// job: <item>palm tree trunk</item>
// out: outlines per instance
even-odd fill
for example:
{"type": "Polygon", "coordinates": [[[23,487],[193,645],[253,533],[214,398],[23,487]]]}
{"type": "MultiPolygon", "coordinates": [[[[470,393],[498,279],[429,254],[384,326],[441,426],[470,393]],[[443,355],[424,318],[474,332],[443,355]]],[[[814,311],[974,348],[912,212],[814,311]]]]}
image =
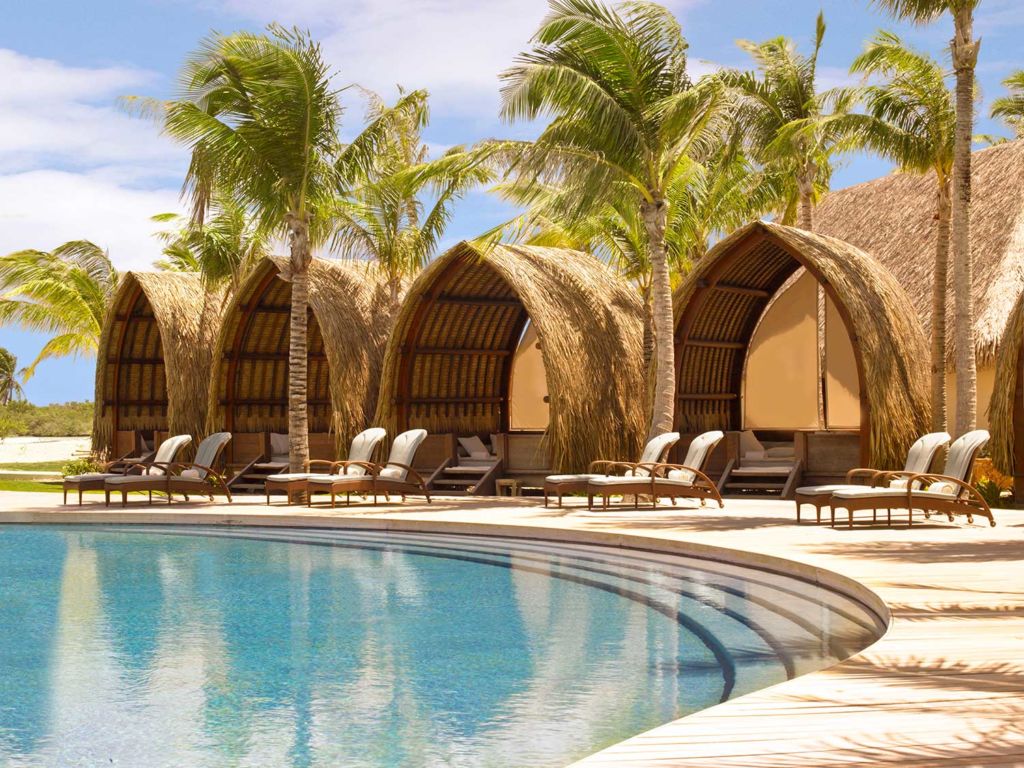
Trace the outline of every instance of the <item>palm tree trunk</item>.
{"type": "Polygon", "coordinates": [[[956,437],[974,429],[976,421],[976,368],[972,298],[973,271],[970,244],[971,150],[973,127],[974,89],[974,73],[980,41],[973,40],[973,7],[968,3],[954,13],[955,35],[951,44],[953,63],[956,76],[956,127],[954,151],[951,238],[953,265],[956,379],[956,437]]]}
{"type": "Polygon", "coordinates": [[[642,292],[642,296],[644,317],[643,340],[643,361],[645,370],[649,370],[654,354],[655,345],[654,340],[653,312],[652,307],[651,287],[647,286],[642,292]]]}
{"type": "Polygon", "coordinates": [[[290,472],[302,472],[309,457],[308,436],[308,389],[307,385],[308,367],[307,352],[308,270],[311,257],[308,236],[308,224],[303,216],[289,217],[290,273],[292,290],[290,316],[288,402],[289,414],[289,456],[290,472]]]}
{"type": "Polygon", "coordinates": [[[950,193],[948,181],[943,181],[938,185],[937,198],[936,248],[932,296],[931,373],[931,392],[932,430],[936,432],[946,431],[946,321],[948,286],[948,268],[950,225],[950,193]]]}
{"type": "MultiPolygon", "coordinates": [[[[824,371],[825,367],[825,339],[824,334],[826,307],[824,289],[819,285],[816,292],[816,388],[818,429],[825,429],[827,425],[827,417],[825,411],[824,371]]],[[[797,177],[798,195],[798,208],[797,227],[807,231],[813,231],[813,204],[814,184],[817,174],[817,166],[809,161],[797,177]]]]}
{"type": "Polygon", "coordinates": [[[672,430],[674,423],[674,409],[676,393],[674,351],[674,323],[670,280],[665,239],[668,214],[668,204],[664,199],[656,198],[651,202],[641,203],[641,212],[647,233],[649,252],[652,268],[651,284],[655,353],[655,382],[649,438],[672,430]]]}

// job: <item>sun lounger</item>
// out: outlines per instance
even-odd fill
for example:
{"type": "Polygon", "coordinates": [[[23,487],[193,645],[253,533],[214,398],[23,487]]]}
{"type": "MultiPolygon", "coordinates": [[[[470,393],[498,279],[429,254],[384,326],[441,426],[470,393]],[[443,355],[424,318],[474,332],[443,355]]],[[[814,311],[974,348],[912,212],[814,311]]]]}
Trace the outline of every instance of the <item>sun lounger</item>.
{"type": "Polygon", "coordinates": [[[714,449],[724,436],[723,432],[715,430],[703,433],[692,440],[682,464],[658,463],[640,467],[630,476],[603,476],[590,480],[587,487],[589,508],[593,508],[594,497],[602,497],[602,507],[607,508],[611,497],[617,495],[634,496],[634,508],[639,507],[639,496],[650,496],[655,508],[661,498],[699,498],[702,507],[708,498],[717,501],[720,507],[724,506],[721,496],[715,484],[705,473],[707,463],[714,449]]]}
{"type": "Polygon", "coordinates": [[[598,460],[591,463],[587,473],[552,475],[546,477],[544,483],[544,506],[548,507],[549,495],[557,495],[558,507],[562,507],[562,498],[566,493],[587,493],[589,481],[610,475],[633,476],[641,472],[643,477],[649,477],[649,466],[665,460],[669,451],[680,439],[679,433],[673,432],[659,435],[649,440],[642,453],[638,463],[604,460],[598,460]]]}
{"type": "Polygon", "coordinates": [[[265,481],[266,503],[270,506],[270,495],[272,491],[285,493],[289,504],[294,494],[305,494],[307,490],[307,481],[314,477],[319,478],[338,476],[362,476],[366,474],[365,465],[372,461],[374,453],[378,446],[386,438],[386,431],[382,428],[371,428],[360,433],[353,438],[346,461],[334,461],[312,460],[306,462],[306,472],[298,473],[285,473],[268,476],[265,481]],[[321,466],[327,469],[326,473],[309,472],[312,468],[321,466]]]}
{"type": "MultiPolygon", "coordinates": [[[[831,525],[835,525],[835,512],[831,505],[832,495],[838,492],[850,490],[858,492],[866,487],[877,487],[885,480],[901,489],[906,487],[906,480],[904,476],[893,478],[891,473],[868,468],[857,468],[848,471],[845,484],[837,484],[799,487],[795,491],[796,519],[799,524],[801,517],[801,509],[804,504],[809,504],[815,507],[817,524],[821,522],[821,509],[826,506],[830,508],[831,525]],[[864,482],[858,485],[853,482],[856,478],[862,478],[864,482]]],[[[915,474],[928,472],[938,451],[950,443],[950,434],[943,432],[927,434],[915,441],[908,452],[903,472],[915,474]]]]}
{"type": "Polygon", "coordinates": [[[852,528],[855,511],[871,509],[875,520],[879,509],[887,510],[887,523],[891,524],[891,509],[906,509],[908,513],[908,526],[913,526],[913,509],[921,509],[927,519],[933,513],[946,513],[952,522],[956,514],[966,515],[969,523],[976,514],[985,517],[995,526],[994,517],[986,501],[970,483],[974,460],[989,439],[989,432],[977,429],[962,436],[953,442],[949,449],[942,474],[907,472],[887,473],[881,480],[887,487],[849,489],[835,492],[830,503],[836,509],[845,509],[848,514],[848,524],[852,528]],[[905,480],[905,487],[891,487],[891,480],[900,479],[905,480]]]}
{"type": "Polygon", "coordinates": [[[178,455],[193,439],[188,435],[178,435],[166,438],[160,445],[154,456],[152,461],[128,462],[121,460],[112,464],[119,464],[119,471],[115,472],[106,471],[111,465],[106,466],[103,472],[66,476],[63,481],[64,504],[67,504],[67,494],[69,490],[78,491],[78,504],[82,505],[82,495],[84,491],[95,490],[104,490],[106,481],[113,478],[140,476],[155,464],[166,464],[175,460],[178,455]]]}
{"type": "Polygon", "coordinates": [[[389,496],[393,494],[401,495],[403,502],[408,494],[423,494],[429,504],[431,500],[430,492],[425,480],[412,466],[417,450],[427,436],[426,430],[414,429],[402,433],[395,438],[387,461],[380,465],[367,462],[345,462],[349,473],[340,475],[314,476],[307,481],[308,496],[306,504],[310,504],[314,493],[329,493],[331,497],[331,507],[335,507],[337,494],[345,494],[348,503],[352,494],[361,495],[372,495],[376,505],[378,494],[389,496]],[[356,475],[350,470],[360,466],[366,471],[361,475],[356,475]]]}
{"type": "Polygon", "coordinates": [[[111,494],[120,492],[122,506],[126,506],[128,494],[132,492],[148,492],[148,503],[152,504],[153,491],[166,493],[168,505],[172,502],[172,493],[205,495],[212,500],[214,489],[224,490],[230,502],[231,496],[224,478],[213,468],[219,461],[226,446],[231,438],[230,433],[220,432],[209,436],[202,441],[197,450],[195,462],[154,462],[141,474],[109,478],[104,482],[105,502],[109,507],[111,494]]]}

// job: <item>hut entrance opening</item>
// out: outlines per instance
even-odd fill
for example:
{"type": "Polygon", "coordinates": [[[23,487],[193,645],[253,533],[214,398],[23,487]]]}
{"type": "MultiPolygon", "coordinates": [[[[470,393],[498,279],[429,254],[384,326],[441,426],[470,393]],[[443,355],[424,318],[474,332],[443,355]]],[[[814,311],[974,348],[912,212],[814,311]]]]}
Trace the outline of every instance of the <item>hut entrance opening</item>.
{"type": "Polygon", "coordinates": [[[799,251],[755,228],[724,252],[701,274],[684,307],[680,306],[676,334],[677,393],[676,429],[686,436],[717,428],[727,433],[713,465],[727,491],[750,494],[787,495],[796,482],[831,482],[841,478],[849,468],[868,464],[868,406],[864,397],[863,372],[847,309],[834,289],[799,251]],[[825,288],[825,356],[819,361],[818,328],[818,286],[825,288]],[[818,386],[824,386],[823,419],[818,407],[818,386]]]}
{"type": "MultiPolygon", "coordinates": [[[[253,281],[249,295],[241,297],[233,316],[225,319],[226,333],[220,370],[219,403],[223,416],[223,428],[233,434],[231,460],[234,465],[243,465],[257,459],[287,463],[289,344],[291,284],[279,278],[277,268],[270,265],[261,279],[253,281]]],[[[329,368],[320,327],[315,314],[309,309],[307,354],[308,366],[307,400],[311,458],[333,460],[335,451],[331,435],[332,407],[329,383],[329,368]]]]}

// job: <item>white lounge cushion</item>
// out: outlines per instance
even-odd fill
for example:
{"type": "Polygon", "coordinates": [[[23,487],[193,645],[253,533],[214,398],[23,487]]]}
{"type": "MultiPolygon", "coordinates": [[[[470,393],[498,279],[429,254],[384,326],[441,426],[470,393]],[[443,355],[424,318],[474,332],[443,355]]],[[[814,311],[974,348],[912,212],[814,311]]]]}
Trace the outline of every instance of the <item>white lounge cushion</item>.
{"type": "Polygon", "coordinates": [[[287,456],[290,452],[288,434],[284,433],[277,433],[271,432],[269,438],[271,455],[276,456],[283,455],[287,456]]]}
{"type": "Polygon", "coordinates": [[[402,466],[390,466],[393,464],[411,466],[418,448],[428,435],[425,429],[413,429],[402,433],[395,438],[386,466],[380,472],[378,476],[382,479],[404,481],[409,472],[402,466]]]}
{"type": "Polygon", "coordinates": [[[546,477],[545,482],[556,484],[566,483],[587,482],[595,479],[599,479],[606,476],[598,474],[563,474],[561,475],[551,475],[546,477]]]}
{"type": "Polygon", "coordinates": [[[313,473],[282,473],[268,476],[265,481],[267,483],[282,482],[286,482],[295,480],[308,479],[315,476],[313,473]]]}
{"type": "Polygon", "coordinates": [[[695,473],[689,470],[681,469],[670,470],[666,477],[659,478],[657,481],[659,485],[663,484],[683,486],[687,487],[692,486],[696,477],[695,473]]]}
{"type": "Polygon", "coordinates": [[[149,474],[135,475],[119,475],[108,478],[104,481],[105,487],[112,487],[144,483],[153,480],[166,478],[163,472],[157,472],[155,470],[149,474]]]}
{"type": "Polygon", "coordinates": [[[834,497],[839,498],[852,498],[875,497],[883,498],[887,497],[898,498],[905,498],[906,494],[905,489],[893,489],[881,487],[865,487],[852,487],[842,490],[834,492],[834,497]]]}
{"type": "Polygon", "coordinates": [[[589,485],[606,486],[611,486],[629,484],[635,484],[639,482],[649,481],[649,477],[645,476],[599,476],[589,481],[589,485]]]}
{"type": "Polygon", "coordinates": [[[199,469],[190,468],[182,470],[177,477],[189,480],[193,479],[197,480],[205,479],[205,472],[201,474],[199,469]]]}
{"type": "Polygon", "coordinates": [[[67,476],[62,479],[66,482],[79,482],[103,480],[108,478],[119,477],[123,476],[119,473],[83,473],[85,474],[67,476]]]}
{"type": "Polygon", "coordinates": [[[741,454],[757,452],[763,453],[765,449],[764,445],[757,438],[753,431],[749,430],[743,430],[739,436],[739,448],[741,454]]]}
{"type": "Polygon", "coordinates": [[[867,486],[860,486],[849,484],[833,484],[829,485],[806,486],[797,488],[795,493],[799,495],[813,496],[818,495],[832,494],[839,491],[850,490],[857,490],[867,486]]]}
{"type": "Polygon", "coordinates": [[[932,496],[938,496],[951,497],[955,495],[958,489],[957,485],[953,483],[941,481],[930,483],[923,493],[932,496]]]}

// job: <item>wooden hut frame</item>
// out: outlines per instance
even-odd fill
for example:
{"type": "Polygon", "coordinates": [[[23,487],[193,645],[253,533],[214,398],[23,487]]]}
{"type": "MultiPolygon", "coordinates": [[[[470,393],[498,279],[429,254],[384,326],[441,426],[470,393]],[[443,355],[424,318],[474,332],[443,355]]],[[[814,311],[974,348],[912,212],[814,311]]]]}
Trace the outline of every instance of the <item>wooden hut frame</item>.
{"type": "Polygon", "coordinates": [[[700,262],[676,292],[677,432],[694,433],[711,429],[738,430],[742,425],[742,391],[744,366],[753,333],[769,301],[801,266],[813,275],[834,304],[852,341],[857,367],[861,401],[860,451],[862,465],[888,469],[899,465],[909,445],[925,431],[928,423],[927,371],[928,347],[917,319],[907,309],[910,300],[891,274],[865,253],[841,241],[774,224],[753,222],[716,245],[700,262]]]}
{"type": "MultiPolygon", "coordinates": [[[[385,273],[377,265],[358,261],[314,259],[310,266],[308,341],[308,407],[311,456],[335,459],[355,434],[366,428],[376,403],[377,387],[384,348],[395,310],[385,273]]],[[[226,308],[214,358],[209,393],[208,431],[267,434],[288,432],[288,361],[291,285],[281,276],[288,260],[269,257],[256,266],[226,308]]]]}
{"type": "Polygon", "coordinates": [[[550,417],[544,440],[550,467],[558,471],[580,471],[595,459],[621,459],[637,455],[645,430],[642,349],[642,309],[637,290],[592,256],[570,250],[519,246],[483,246],[462,242],[434,261],[415,281],[400,312],[385,357],[376,422],[393,433],[420,426],[431,432],[485,435],[510,431],[510,389],[513,356],[528,321],[537,331],[547,381],[550,417]]]}
{"type": "Polygon", "coordinates": [[[1020,499],[1024,494],[1024,370],[1024,293],[1011,311],[996,360],[996,373],[995,384],[989,408],[989,428],[991,435],[989,449],[994,466],[1002,473],[1013,477],[1015,498],[1020,499]]]}
{"type": "Polygon", "coordinates": [[[136,447],[119,441],[118,437],[133,433],[190,434],[197,442],[204,433],[206,421],[206,402],[213,345],[219,328],[220,296],[207,296],[198,274],[163,272],[158,273],[128,272],[122,277],[104,324],[97,354],[94,425],[93,434],[94,450],[110,454],[121,453],[136,447]]]}

